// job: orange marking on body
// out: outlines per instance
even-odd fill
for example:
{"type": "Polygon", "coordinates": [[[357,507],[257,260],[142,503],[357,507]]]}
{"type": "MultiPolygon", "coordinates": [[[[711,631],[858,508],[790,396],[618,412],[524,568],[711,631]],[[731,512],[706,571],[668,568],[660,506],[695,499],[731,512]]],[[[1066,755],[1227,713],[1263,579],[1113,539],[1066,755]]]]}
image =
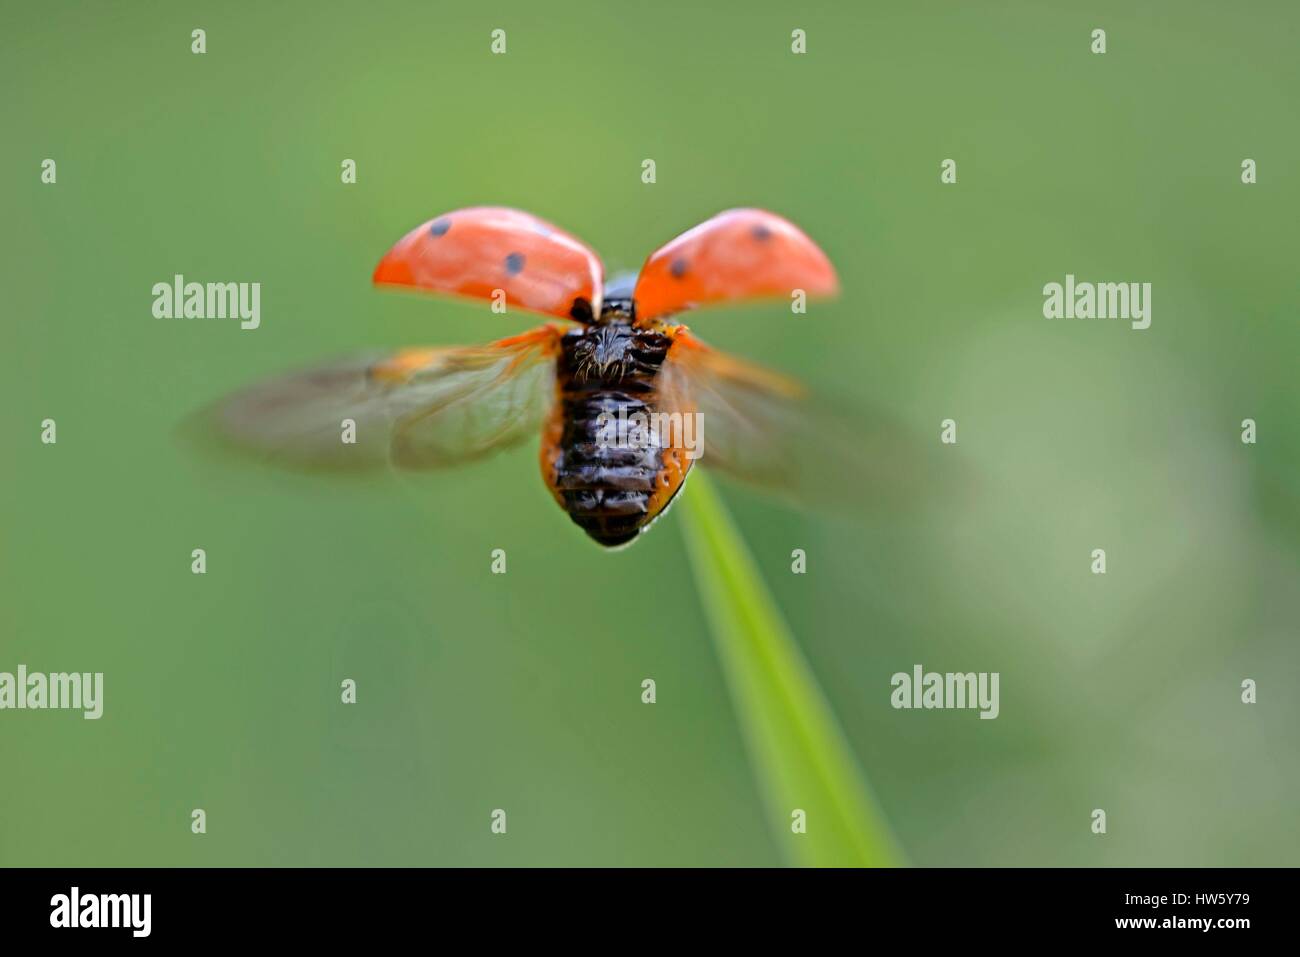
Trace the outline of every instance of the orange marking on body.
{"type": "Polygon", "coordinates": [[[647,500],[647,524],[660,514],[677,493],[694,463],[693,459],[689,458],[683,445],[664,446],[662,454],[662,465],[655,478],[655,490],[647,500]]]}

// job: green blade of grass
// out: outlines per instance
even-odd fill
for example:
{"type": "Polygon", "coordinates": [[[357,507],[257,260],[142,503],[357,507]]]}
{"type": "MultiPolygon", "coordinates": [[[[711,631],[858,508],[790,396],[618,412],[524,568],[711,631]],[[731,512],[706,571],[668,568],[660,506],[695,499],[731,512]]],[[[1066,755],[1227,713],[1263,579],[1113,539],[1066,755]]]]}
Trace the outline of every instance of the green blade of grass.
{"type": "Polygon", "coordinates": [[[745,544],[707,476],[696,473],[680,507],[686,511],[684,531],[694,575],[777,844],[791,863],[807,866],[892,866],[904,863],[894,837],[872,797],[858,765],[811,670],[790,633],[745,544]],[[791,831],[795,809],[806,812],[806,834],[791,831]]]}

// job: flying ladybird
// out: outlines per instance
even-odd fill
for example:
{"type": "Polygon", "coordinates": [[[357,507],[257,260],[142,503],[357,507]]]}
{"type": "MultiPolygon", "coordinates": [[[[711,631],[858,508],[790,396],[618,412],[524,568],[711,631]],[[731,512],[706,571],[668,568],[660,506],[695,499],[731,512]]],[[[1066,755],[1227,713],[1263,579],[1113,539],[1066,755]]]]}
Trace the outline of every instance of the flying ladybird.
{"type": "Polygon", "coordinates": [[[761,298],[835,295],[837,276],[825,253],[789,220],[760,209],[728,209],[672,240],[650,255],[633,281],[616,281],[605,288],[600,258],[581,241],[531,214],[503,207],[472,207],[440,215],[406,234],[384,256],[373,273],[374,283],[476,298],[562,319],[480,347],[410,348],[382,356],[364,356],[254,386],[216,405],[217,428],[236,444],[291,464],[318,469],[386,465],[409,469],[442,468],[470,461],[541,432],[540,463],[544,482],[559,505],[594,541],[609,548],[628,544],[657,518],[679,492],[700,450],[687,449],[681,430],[639,442],[609,441],[608,423],[659,413],[666,422],[697,415],[703,427],[703,464],[779,489],[817,495],[817,478],[832,478],[863,496],[868,471],[889,471],[889,457],[874,455],[861,434],[828,436],[828,423],[809,406],[798,383],[707,347],[672,316],[690,308],[761,298]]]}

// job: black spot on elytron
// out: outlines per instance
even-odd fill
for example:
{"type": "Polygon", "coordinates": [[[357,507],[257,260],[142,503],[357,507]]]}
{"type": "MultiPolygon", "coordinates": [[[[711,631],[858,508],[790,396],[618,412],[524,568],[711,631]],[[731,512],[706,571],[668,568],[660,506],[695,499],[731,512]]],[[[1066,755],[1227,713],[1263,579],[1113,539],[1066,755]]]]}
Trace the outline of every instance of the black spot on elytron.
{"type": "Polygon", "coordinates": [[[751,233],[754,238],[759,241],[766,241],[771,238],[772,232],[765,224],[757,224],[752,228],[751,233]]]}
{"type": "Polygon", "coordinates": [[[687,265],[685,259],[679,258],[675,258],[670,266],[670,274],[675,278],[681,278],[686,273],[687,265]]]}
{"type": "Polygon", "coordinates": [[[514,252],[505,257],[505,267],[508,275],[514,276],[521,272],[524,268],[525,258],[522,253],[514,252]]]}
{"type": "Polygon", "coordinates": [[[446,234],[449,230],[451,226],[451,221],[446,218],[440,218],[432,223],[429,231],[432,236],[436,237],[440,237],[446,234]]]}

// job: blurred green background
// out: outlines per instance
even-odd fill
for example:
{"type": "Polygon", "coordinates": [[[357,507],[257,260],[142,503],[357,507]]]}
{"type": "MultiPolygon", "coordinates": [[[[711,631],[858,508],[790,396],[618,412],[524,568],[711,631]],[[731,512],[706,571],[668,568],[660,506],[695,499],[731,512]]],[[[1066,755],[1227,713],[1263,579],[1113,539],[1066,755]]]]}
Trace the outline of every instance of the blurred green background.
{"type": "Polygon", "coordinates": [[[730,484],[721,489],[912,862],[920,864],[1248,865],[1300,863],[1295,817],[1300,528],[1296,297],[1298,112],[1295,5],[962,3],[752,3],[725,9],[697,3],[6,3],[0,28],[0,178],[6,224],[0,426],[6,458],[0,512],[0,669],[105,671],[106,715],[96,723],[69,712],[0,712],[0,864],[450,864],[770,865],[786,859],[749,770],[673,513],[629,551],[604,555],[553,505],[529,446],[456,473],[343,482],[196,460],[172,435],[182,416],[234,387],[314,360],[374,347],[478,342],[527,328],[529,317],[370,288],[372,265],[403,232],[437,213],[478,202],[520,206],[571,230],[623,269],[678,232],[731,205],[763,205],[796,220],[827,249],[846,294],[798,319],[779,303],[694,317],[703,338],[893,414],[936,443],[942,418],[959,421],[959,453],[991,478],[979,498],[856,522],[792,510],[730,484]],[[1070,271],[1082,280],[1152,282],[1153,326],[1043,319],[1041,287],[1070,271]],[[891,709],[889,676],[918,662],[932,670],[1001,672],[1001,715],[891,709]],[[192,280],[262,282],[262,325],[153,319],[151,286],[180,272],[192,280]],[[509,574],[489,575],[491,549],[508,550],[509,574]],[[343,678],[358,680],[358,705],[338,703],[343,678]],[[1108,550],[1108,575],[1088,573],[1094,547],[1108,550]],[[1242,679],[1259,681],[1259,704],[1239,703],[1242,679]],[[39,444],[43,418],[58,420],[58,445],[39,444]],[[958,161],[958,185],[939,184],[942,159],[958,161]],[[1092,28],[1107,29],[1109,53],[1089,53],[1092,28]],[[793,547],[808,550],[808,574],[789,573],[793,547]],[[1259,162],[1258,185],[1239,183],[1244,157],[1259,162]],[[489,54],[489,32],[507,30],[508,54],[489,54]],[[207,576],[189,573],[194,547],[208,550],[207,576]],[[658,704],[640,704],[642,678],[657,679],[658,704]],[[1259,421],[1258,445],[1240,443],[1244,417],[1259,421]],[[510,814],[505,838],[488,831],[496,807],[510,814]],[[1092,835],[1089,813],[1105,808],[1110,833],[1092,835]],[[339,183],[343,158],[358,161],[357,185],[339,183]],[[207,810],[208,834],[190,834],[193,807],[207,810]],[[790,54],[793,28],[807,30],[808,54],[790,54]],[[56,186],[39,182],[45,157],[58,161],[56,186]],[[190,53],[192,29],[207,30],[207,54],[190,53]],[[656,159],[658,183],[641,184],[642,159],[656,159]]]}

